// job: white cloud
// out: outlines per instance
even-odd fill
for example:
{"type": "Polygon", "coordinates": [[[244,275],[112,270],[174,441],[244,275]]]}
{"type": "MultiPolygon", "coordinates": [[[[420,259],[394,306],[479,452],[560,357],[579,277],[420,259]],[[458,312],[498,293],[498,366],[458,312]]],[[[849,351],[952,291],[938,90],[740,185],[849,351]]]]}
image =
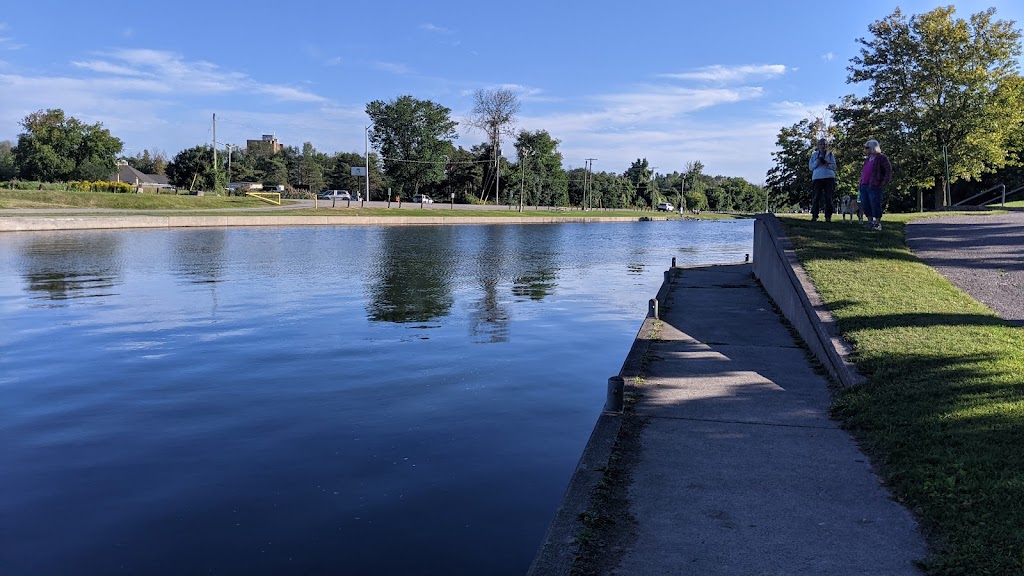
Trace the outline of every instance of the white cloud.
{"type": "Polygon", "coordinates": [[[720,83],[741,83],[750,78],[769,78],[784,75],[787,71],[787,66],[779,64],[772,65],[750,65],[730,66],[715,65],[703,67],[690,72],[662,74],[661,77],[685,80],[693,80],[720,83]]]}
{"type": "Polygon", "coordinates": [[[282,86],[266,85],[261,85],[254,88],[257,92],[270,95],[280,100],[296,102],[326,102],[325,98],[300,89],[282,86]]]}
{"type": "Polygon", "coordinates": [[[110,74],[128,76],[142,76],[143,72],[126,66],[122,66],[104,61],[97,61],[73,61],[72,65],[79,68],[105,74],[110,74]]]}
{"type": "Polygon", "coordinates": [[[834,53],[830,51],[826,53],[821,56],[821,59],[827,61],[832,61],[835,57],[834,53]]]}
{"type": "Polygon", "coordinates": [[[179,93],[183,95],[207,95],[249,91],[271,96],[278,100],[298,102],[325,102],[326,98],[298,88],[261,83],[242,73],[225,71],[214,64],[203,61],[186,61],[181,56],[169,52],[144,49],[126,49],[99,55],[107,58],[72,62],[75,67],[108,76],[103,81],[109,90],[128,92],[179,93]]]}
{"type": "Polygon", "coordinates": [[[420,29],[430,32],[441,34],[450,34],[451,30],[443,27],[437,26],[431,23],[425,23],[420,25],[420,29]]]}
{"type": "Polygon", "coordinates": [[[9,27],[6,23],[0,21],[0,49],[7,50],[18,50],[25,47],[25,44],[19,43],[12,37],[7,35],[6,33],[9,27]]]}
{"type": "Polygon", "coordinates": [[[404,75],[409,73],[410,71],[406,65],[395,63],[378,61],[373,63],[373,68],[398,75],[404,75]]]}
{"type": "MultiPolygon", "coordinates": [[[[708,173],[741,176],[755,183],[760,183],[771,164],[770,152],[781,124],[778,119],[749,109],[764,96],[763,88],[757,87],[695,89],[661,85],[646,85],[625,92],[599,95],[575,100],[576,111],[523,116],[519,127],[529,130],[544,129],[562,142],[560,149],[567,165],[578,165],[587,157],[600,158],[597,168],[621,173],[636,158],[645,157],[662,172],[681,170],[686,162],[700,159],[707,167],[708,173]],[[745,105],[743,110],[734,112],[733,105],[745,105]],[[749,121],[751,114],[766,120],[749,121]]],[[[773,105],[766,104],[759,107],[774,110],[773,105]]]]}

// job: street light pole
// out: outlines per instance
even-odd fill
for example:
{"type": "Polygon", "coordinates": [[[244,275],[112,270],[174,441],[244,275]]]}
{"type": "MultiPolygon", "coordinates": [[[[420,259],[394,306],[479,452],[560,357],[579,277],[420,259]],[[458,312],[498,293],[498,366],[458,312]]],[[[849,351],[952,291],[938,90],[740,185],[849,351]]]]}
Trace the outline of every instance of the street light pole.
{"type": "Polygon", "coordinates": [[[224,144],[228,150],[228,155],[227,174],[228,186],[231,182],[231,167],[232,151],[235,146],[231,144],[224,144]]]}
{"type": "Polygon", "coordinates": [[[529,148],[524,147],[521,152],[523,157],[520,159],[521,165],[521,185],[519,207],[519,212],[523,212],[523,198],[525,182],[525,167],[526,159],[531,152],[529,148]]]}

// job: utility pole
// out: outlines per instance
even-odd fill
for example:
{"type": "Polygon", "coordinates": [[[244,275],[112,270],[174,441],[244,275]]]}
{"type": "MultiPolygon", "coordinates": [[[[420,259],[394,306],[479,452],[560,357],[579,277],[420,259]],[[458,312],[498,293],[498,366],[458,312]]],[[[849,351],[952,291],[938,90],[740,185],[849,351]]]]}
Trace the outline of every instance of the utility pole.
{"type": "Polygon", "coordinates": [[[368,203],[370,200],[369,169],[368,142],[368,126],[364,126],[364,142],[365,164],[366,172],[365,181],[366,191],[365,198],[368,203]]]}
{"type": "Polygon", "coordinates": [[[231,165],[232,151],[235,146],[231,144],[224,144],[228,150],[228,156],[227,177],[229,186],[231,182],[231,165]]]}
{"type": "MultiPolygon", "coordinates": [[[[587,203],[588,197],[587,195],[588,185],[591,180],[590,173],[592,169],[593,161],[598,160],[595,158],[586,158],[587,166],[585,173],[584,192],[584,209],[586,210],[588,207],[587,203]]],[[[592,202],[592,192],[590,196],[592,202]]]]}
{"type": "Polygon", "coordinates": [[[520,158],[521,168],[521,186],[519,204],[519,212],[523,212],[523,200],[525,180],[525,167],[526,159],[530,153],[530,149],[524,147],[522,151],[522,157],[520,158]]]}
{"type": "Polygon", "coordinates": [[[212,129],[213,135],[213,164],[214,174],[216,174],[217,164],[217,150],[216,127],[216,115],[214,112],[213,115],[212,129]]]}
{"type": "Polygon", "coordinates": [[[495,154],[495,183],[496,189],[495,202],[496,208],[498,204],[500,196],[500,186],[499,182],[500,178],[500,133],[497,126],[494,128],[495,154]]]}

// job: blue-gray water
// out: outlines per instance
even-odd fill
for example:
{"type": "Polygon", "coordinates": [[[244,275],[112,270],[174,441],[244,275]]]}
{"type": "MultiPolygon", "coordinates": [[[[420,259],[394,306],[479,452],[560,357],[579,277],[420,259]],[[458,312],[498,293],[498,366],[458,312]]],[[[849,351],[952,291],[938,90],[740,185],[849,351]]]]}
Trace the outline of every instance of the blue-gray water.
{"type": "Polygon", "coordinates": [[[0,241],[0,575],[210,574],[523,574],[538,546],[602,406],[607,377],[617,373],[673,255],[682,263],[738,261],[752,248],[752,222],[674,222],[649,223],[356,228],[340,227],[7,233],[0,241]]]}

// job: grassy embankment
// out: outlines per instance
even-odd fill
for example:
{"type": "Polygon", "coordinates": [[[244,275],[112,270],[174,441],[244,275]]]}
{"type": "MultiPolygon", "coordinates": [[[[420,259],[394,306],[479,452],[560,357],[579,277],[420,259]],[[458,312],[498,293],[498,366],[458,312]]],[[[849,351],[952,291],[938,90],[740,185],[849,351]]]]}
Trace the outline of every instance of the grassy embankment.
{"type": "MultiPolygon", "coordinates": [[[[0,190],[0,209],[106,209],[131,211],[136,214],[146,215],[147,211],[174,210],[193,214],[197,210],[243,208],[267,208],[271,205],[251,197],[229,197],[162,194],[118,194],[114,193],[18,190],[0,190]]],[[[259,212],[259,216],[296,216],[323,215],[339,216],[460,217],[549,217],[554,216],[577,217],[679,217],[672,213],[643,212],[626,210],[618,211],[582,211],[574,209],[557,210],[524,208],[523,212],[505,207],[483,210],[450,210],[446,204],[436,204],[421,210],[419,205],[407,202],[400,208],[360,208],[358,203],[337,202],[333,209],[330,201],[321,200],[317,209],[268,210],[259,212]]],[[[687,218],[714,219],[730,219],[736,215],[703,213],[697,216],[687,214],[687,218]]],[[[218,212],[218,216],[245,215],[252,216],[253,212],[218,212]]]]}
{"type": "Polygon", "coordinates": [[[259,207],[268,205],[256,198],[246,197],[197,196],[168,194],[131,194],[99,192],[51,191],[49,190],[0,190],[0,209],[69,209],[162,210],[190,210],[259,207]]]}
{"type": "Polygon", "coordinates": [[[800,259],[835,316],[842,334],[854,345],[857,367],[869,379],[863,386],[839,393],[833,408],[834,415],[854,433],[875,462],[894,495],[916,513],[930,541],[932,553],[922,567],[930,574],[1024,574],[1024,329],[1004,321],[916,259],[904,244],[904,224],[915,216],[887,215],[882,233],[843,223],[828,226],[796,218],[782,218],[800,259]]]}

